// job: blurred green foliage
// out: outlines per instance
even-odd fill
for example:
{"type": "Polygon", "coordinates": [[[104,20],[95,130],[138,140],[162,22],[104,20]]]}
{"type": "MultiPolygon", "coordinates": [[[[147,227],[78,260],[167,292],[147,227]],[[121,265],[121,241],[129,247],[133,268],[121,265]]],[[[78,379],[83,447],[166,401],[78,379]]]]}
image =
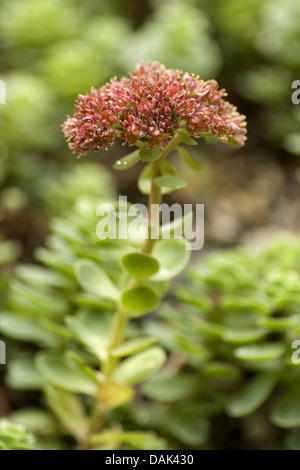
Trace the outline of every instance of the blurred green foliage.
{"type": "MultiPolygon", "coordinates": [[[[300,390],[297,347],[300,330],[299,304],[300,244],[296,237],[285,235],[276,239],[265,248],[253,250],[235,249],[208,254],[189,270],[184,283],[174,283],[173,293],[159,311],[163,322],[155,317],[128,326],[126,342],[113,353],[119,358],[123,358],[111,382],[102,384],[97,395],[104,408],[109,410],[104,423],[105,431],[92,437],[88,446],[99,449],[214,448],[299,448],[299,423],[298,402],[300,390]],[[132,385],[138,385],[140,399],[132,402],[132,385]],[[155,344],[158,340],[168,353],[168,361],[162,348],[155,344]]],[[[158,270],[153,258],[139,261],[132,251],[139,242],[135,240],[98,240],[95,229],[98,219],[96,209],[101,201],[111,202],[114,197],[113,185],[107,172],[97,165],[86,162],[72,172],[63,174],[56,182],[46,177],[44,186],[50,199],[55,195],[59,198],[62,213],[51,220],[51,233],[45,246],[36,250],[36,258],[41,264],[20,264],[10,280],[0,315],[0,332],[9,342],[6,384],[12,389],[28,393],[43,389],[46,399],[35,400],[35,406],[24,407],[12,413],[11,418],[24,426],[37,437],[37,447],[44,449],[69,448],[70,442],[65,438],[70,435],[80,443],[86,441],[88,419],[101,376],[97,365],[104,360],[114,304],[115,289],[124,283],[124,273],[120,260],[127,271],[141,278],[141,271],[151,276],[158,270]]],[[[155,291],[164,295],[168,282],[156,282],[155,291]]],[[[156,258],[161,262],[166,254],[164,249],[156,258]]],[[[178,263],[179,253],[174,251],[171,258],[178,263]]]]}
{"type": "MultiPolygon", "coordinates": [[[[40,264],[20,264],[16,269],[3,298],[3,309],[0,314],[0,331],[9,341],[6,384],[12,389],[29,392],[40,390],[44,391],[50,413],[44,407],[44,400],[39,403],[40,408],[23,408],[12,414],[12,419],[23,425],[38,436],[38,446],[43,449],[58,449],[67,447],[63,436],[70,435],[85,447],[94,448],[123,447],[137,449],[152,449],[165,447],[165,441],[148,432],[132,432],[132,426],[123,430],[119,424],[115,424],[118,415],[106,418],[104,434],[89,434],[89,423],[95,400],[100,402],[104,410],[113,410],[131,401],[134,392],[130,387],[146,379],[160,369],[166,359],[163,349],[156,345],[158,338],[144,336],[137,338],[134,330],[128,332],[128,342],[115,351],[115,357],[125,358],[117,368],[115,376],[106,381],[98,365],[105,363],[116,301],[119,296],[119,288],[129,281],[121,262],[123,256],[130,252],[124,264],[126,270],[136,269],[136,254],[132,253],[139,244],[139,240],[98,240],[95,227],[101,218],[95,214],[100,203],[113,201],[114,188],[109,174],[100,166],[86,162],[69,173],[62,174],[58,181],[45,179],[43,186],[54,206],[59,202],[61,209],[60,217],[52,218],[51,231],[46,247],[39,248],[36,252],[36,259],[40,264]]],[[[145,286],[141,281],[139,286],[125,291],[122,300],[124,310],[128,309],[138,316],[152,309],[157,303],[158,296],[165,292],[167,281],[148,281],[145,286]],[[154,296],[154,303],[149,299],[149,292],[154,296]],[[142,288],[148,291],[139,297],[142,288]]],[[[159,263],[148,255],[149,267],[143,262],[138,275],[147,278],[158,271],[159,263]]],[[[172,251],[171,258],[177,259],[172,251]]]]}
{"type": "Polygon", "coordinates": [[[147,18],[144,24],[132,35],[128,39],[123,51],[124,63],[124,68],[132,69],[138,61],[142,60],[146,61],[155,59],[163,63],[167,66],[196,73],[205,79],[215,76],[220,68],[221,64],[221,55],[217,44],[212,37],[212,29],[206,14],[204,11],[193,6],[191,2],[182,2],[178,0],[170,1],[155,2],[156,9],[151,17],[147,18]]]}
{"type": "Polygon", "coordinates": [[[299,449],[298,427],[300,422],[299,403],[300,386],[299,351],[300,318],[299,314],[300,244],[298,238],[288,235],[282,235],[273,240],[266,248],[253,250],[239,249],[210,253],[187,273],[185,284],[174,285],[174,298],[161,308],[160,314],[164,321],[160,324],[151,320],[145,326],[147,333],[156,334],[161,331],[162,343],[171,355],[169,362],[170,366],[148,381],[142,388],[144,396],[157,402],[144,408],[142,404],[134,414],[138,423],[171,435],[185,444],[193,447],[208,446],[214,448],[265,448],[299,449]],[[165,321],[171,326],[166,328],[165,321]]]}
{"type": "Polygon", "coordinates": [[[35,450],[35,442],[34,437],[30,433],[26,432],[24,427],[20,425],[15,424],[5,419],[0,419],[0,450],[35,450]]]}

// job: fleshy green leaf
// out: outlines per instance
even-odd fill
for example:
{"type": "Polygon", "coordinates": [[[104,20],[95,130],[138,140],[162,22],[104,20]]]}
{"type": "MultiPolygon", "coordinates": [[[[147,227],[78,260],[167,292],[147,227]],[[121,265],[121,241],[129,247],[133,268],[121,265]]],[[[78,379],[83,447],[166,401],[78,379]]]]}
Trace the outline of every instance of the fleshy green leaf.
{"type": "Polygon", "coordinates": [[[278,307],[284,309],[288,309],[293,311],[298,312],[300,307],[300,297],[299,293],[288,293],[290,294],[283,295],[278,301],[278,307]]]}
{"type": "Polygon", "coordinates": [[[189,168],[194,171],[201,171],[204,169],[185,148],[179,146],[177,149],[181,157],[189,168]]]}
{"type": "Polygon", "coordinates": [[[227,310],[232,311],[251,312],[259,314],[268,314],[270,310],[270,302],[266,299],[264,299],[252,296],[246,297],[245,296],[230,294],[232,295],[224,295],[221,299],[221,307],[227,310]]]}
{"type": "Polygon", "coordinates": [[[46,330],[61,339],[70,338],[72,335],[68,328],[60,323],[48,317],[41,317],[39,320],[39,324],[46,330]]]}
{"type": "Polygon", "coordinates": [[[179,189],[187,186],[187,183],[179,177],[170,175],[166,175],[164,176],[158,177],[154,179],[155,184],[161,187],[165,187],[173,189],[179,189]]]}
{"type": "Polygon", "coordinates": [[[42,388],[44,382],[43,378],[39,372],[35,367],[32,359],[23,358],[19,358],[13,360],[9,362],[8,367],[8,374],[6,380],[9,386],[14,389],[21,390],[38,390],[42,388]]]}
{"type": "Polygon", "coordinates": [[[96,354],[101,359],[105,359],[106,355],[105,349],[106,350],[109,340],[109,335],[112,323],[112,316],[108,314],[96,312],[81,312],[78,316],[68,317],[67,319],[67,323],[81,343],[96,354]]]}
{"type": "Polygon", "coordinates": [[[46,396],[49,404],[54,413],[68,431],[79,440],[85,440],[87,433],[87,421],[84,409],[79,397],[67,391],[51,386],[46,386],[46,396]]]}
{"type": "Polygon", "coordinates": [[[137,317],[153,310],[154,310],[158,303],[158,298],[155,292],[150,288],[146,286],[138,286],[127,290],[123,292],[122,297],[122,306],[127,315],[131,317],[137,317]]]}
{"type": "Polygon", "coordinates": [[[147,379],[160,369],[166,361],[166,353],[160,346],[156,346],[129,358],[124,360],[117,368],[115,372],[115,378],[122,383],[126,385],[133,385],[141,382],[147,379]]]}
{"type": "MultiPolygon", "coordinates": [[[[138,180],[138,187],[140,191],[144,194],[149,195],[151,190],[151,165],[147,165],[141,173],[138,180]]],[[[162,172],[164,176],[169,176],[167,175],[176,176],[176,171],[173,166],[169,161],[164,161],[162,167],[162,172]]],[[[164,187],[163,189],[162,187],[162,195],[170,193],[173,189],[164,187]]]]}
{"type": "Polygon", "coordinates": [[[51,414],[39,408],[21,408],[11,414],[10,417],[13,421],[25,427],[29,431],[35,433],[42,433],[44,434],[53,433],[53,432],[57,426],[55,420],[51,414]]]}
{"type": "Polygon", "coordinates": [[[297,391],[293,391],[285,394],[279,398],[271,412],[270,419],[273,424],[281,428],[291,428],[300,426],[300,394],[299,390],[297,391]]]}
{"type": "Polygon", "coordinates": [[[12,303],[16,306],[16,310],[19,310],[23,312],[27,312],[31,315],[39,315],[42,313],[51,316],[59,316],[68,312],[69,308],[69,304],[58,292],[47,289],[38,289],[24,284],[14,279],[10,284],[10,292],[12,303]]]}
{"type": "Polygon", "coordinates": [[[37,368],[47,382],[52,385],[67,391],[86,394],[94,396],[98,389],[98,383],[82,368],[81,370],[65,358],[61,356],[56,356],[45,353],[41,353],[37,355],[36,364],[37,368]]]}
{"type": "Polygon", "coordinates": [[[125,255],[122,259],[122,265],[131,275],[137,279],[143,279],[151,276],[157,273],[159,270],[160,265],[156,258],[146,254],[136,252],[134,253],[129,253],[125,255]]]}
{"type": "Polygon", "coordinates": [[[176,340],[181,349],[198,362],[199,361],[206,361],[210,356],[209,350],[205,348],[199,341],[195,340],[191,340],[190,336],[186,336],[178,334],[176,338],[176,340]]]}
{"type": "Polygon", "coordinates": [[[140,159],[139,155],[140,151],[138,148],[137,150],[133,152],[119,160],[117,160],[113,166],[115,170],[123,171],[128,169],[132,167],[137,163],[138,163],[140,159]]]}
{"type": "Polygon", "coordinates": [[[160,229],[160,233],[162,238],[168,239],[177,234],[182,235],[186,229],[192,225],[193,218],[193,214],[192,211],[186,213],[183,217],[177,217],[176,219],[169,223],[163,224],[160,229]]]}
{"type": "Polygon", "coordinates": [[[114,307],[115,301],[113,301],[109,299],[105,299],[94,294],[92,294],[85,292],[80,292],[78,293],[74,293],[72,299],[76,304],[80,306],[85,308],[86,307],[90,309],[97,309],[101,311],[103,311],[103,309],[108,310],[114,307]]]}
{"type": "Polygon", "coordinates": [[[168,415],[167,424],[169,431],[178,439],[188,445],[197,446],[205,444],[209,438],[210,424],[208,419],[203,417],[203,411],[200,409],[196,409],[194,405],[184,404],[172,408],[172,412],[168,415]]]}
{"type": "Polygon", "coordinates": [[[74,270],[73,265],[76,259],[74,256],[67,253],[59,252],[55,252],[45,248],[40,247],[35,252],[35,258],[51,268],[56,269],[64,274],[73,278],[74,276],[74,270]]]}
{"type": "Polygon", "coordinates": [[[36,444],[34,436],[28,432],[26,430],[22,425],[14,423],[8,419],[0,418],[0,450],[32,450],[36,449],[36,444]]]}
{"type": "MultiPolygon", "coordinates": [[[[200,290],[196,288],[191,286],[179,286],[176,290],[175,294],[178,299],[182,301],[196,306],[205,312],[212,311],[214,307],[214,304],[210,297],[204,293],[198,291],[200,290]]],[[[217,325],[220,326],[222,325],[217,325]]]]}
{"type": "Polygon", "coordinates": [[[285,345],[281,343],[267,343],[263,344],[245,346],[242,346],[234,350],[234,356],[239,359],[245,361],[253,362],[258,361],[267,361],[278,358],[282,357],[285,351],[285,345]]]}
{"type": "Polygon", "coordinates": [[[85,240],[81,232],[71,223],[62,219],[56,218],[58,219],[53,219],[51,222],[51,227],[54,232],[64,239],[71,243],[84,244],[85,240]]]}
{"type": "Polygon", "coordinates": [[[85,376],[90,378],[93,382],[98,384],[99,380],[99,377],[96,371],[93,369],[87,364],[85,359],[81,353],[70,350],[69,350],[65,352],[65,354],[66,364],[70,366],[76,373],[77,371],[79,375],[85,375],[85,376]]]}
{"type": "Polygon", "coordinates": [[[163,240],[156,243],[153,252],[153,256],[159,260],[160,264],[160,269],[158,273],[152,277],[152,280],[159,281],[170,279],[174,277],[180,273],[184,269],[188,263],[191,255],[191,251],[187,250],[186,246],[186,242],[183,240],[163,240]]]}
{"type": "Polygon", "coordinates": [[[144,285],[151,288],[156,294],[159,298],[162,298],[167,292],[169,288],[170,284],[170,280],[159,281],[147,280],[148,281],[144,282],[144,285]]]}
{"type": "Polygon", "coordinates": [[[224,341],[232,344],[247,343],[254,342],[262,338],[267,334],[268,330],[261,328],[243,329],[239,329],[227,328],[222,336],[224,341]]]}
{"type": "Polygon", "coordinates": [[[258,319],[257,323],[263,327],[267,328],[272,331],[281,331],[292,328],[293,326],[297,324],[298,320],[294,317],[274,318],[267,317],[263,317],[258,319]]]}
{"type": "Polygon", "coordinates": [[[62,274],[40,266],[23,264],[18,267],[16,273],[17,277],[33,285],[40,286],[52,287],[67,288],[74,288],[75,283],[68,278],[62,274]]]}
{"type": "Polygon", "coordinates": [[[121,384],[112,379],[108,379],[101,383],[98,394],[98,398],[101,404],[101,408],[108,410],[123,406],[129,402],[130,402],[133,397],[133,391],[132,389],[121,384]]]}
{"type": "Polygon", "coordinates": [[[43,345],[48,346],[53,346],[57,345],[59,341],[55,335],[50,332],[46,330],[33,319],[20,315],[10,312],[0,312],[0,331],[9,337],[15,339],[22,341],[36,342],[43,345]]]}
{"type": "Polygon", "coordinates": [[[77,278],[80,284],[86,291],[96,295],[100,297],[114,300],[118,300],[120,294],[117,288],[106,274],[95,262],[88,259],[81,259],[75,263],[75,270],[77,278]]]}
{"type": "Polygon", "coordinates": [[[114,357],[125,357],[133,354],[151,346],[157,342],[159,338],[144,337],[146,338],[137,338],[130,340],[129,340],[120,346],[111,350],[110,351],[110,355],[114,357]]]}
{"type": "MultiPolygon", "coordinates": [[[[209,131],[207,132],[201,132],[200,135],[204,138],[206,142],[210,143],[214,143],[218,141],[218,139],[213,133],[209,131]]],[[[229,144],[229,142],[230,137],[227,141],[229,144]]],[[[231,139],[230,142],[231,143],[233,139],[231,139]]]]}
{"type": "Polygon", "coordinates": [[[218,323],[210,322],[200,319],[196,323],[195,327],[198,332],[206,336],[213,338],[222,338],[225,329],[223,325],[221,325],[218,323]]]}
{"type": "Polygon", "coordinates": [[[151,162],[157,159],[161,154],[161,149],[158,147],[153,150],[148,150],[148,143],[145,143],[141,149],[139,151],[139,155],[142,161],[143,160],[145,162],[151,162]]]}
{"type": "Polygon", "coordinates": [[[144,395],[149,399],[165,402],[174,402],[185,399],[196,393],[200,387],[200,378],[195,375],[184,373],[180,373],[175,375],[167,374],[165,373],[150,379],[143,386],[142,390],[144,395]]]}
{"type": "Polygon", "coordinates": [[[276,383],[276,377],[272,376],[262,375],[255,378],[250,381],[240,390],[236,393],[231,396],[229,400],[227,405],[226,410],[229,416],[237,418],[248,415],[252,413],[262,405],[267,399],[271,393],[276,383]]]}
{"type": "Polygon", "coordinates": [[[210,361],[203,367],[203,371],[206,376],[213,379],[220,380],[236,380],[241,376],[241,371],[236,366],[229,363],[218,361],[210,361]]]}
{"type": "Polygon", "coordinates": [[[194,140],[190,135],[187,130],[183,129],[181,129],[176,132],[180,135],[181,141],[187,145],[191,145],[194,146],[198,145],[197,141],[194,140]]]}

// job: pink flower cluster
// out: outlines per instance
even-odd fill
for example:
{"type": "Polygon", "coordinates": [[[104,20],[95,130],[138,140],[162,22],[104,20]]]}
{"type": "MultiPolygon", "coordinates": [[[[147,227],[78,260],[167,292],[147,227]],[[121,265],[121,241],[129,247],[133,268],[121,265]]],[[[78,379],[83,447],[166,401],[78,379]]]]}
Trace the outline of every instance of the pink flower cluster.
{"type": "Polygon", "coordinates": [[[178,70],[170,70],[158,62],[152,62],[148,64],[141,62],[133,73],[127,77],[120,80],[113,78],[111,82],[98,89],[93,88],[89,94],[79,96],[75,104],[75,112],[73,117],[69,117],[62,126],[64,134],[73,152],[80,155],[84,155],[90,150],[108,149],[113,144],[116,136],[133,146],[138,141],[147,141],[149,149],[165,146],[174,133],[179,127],[187,130],[192,137],[199,138],[205,133],[209,133],[226,142],[229,138],[233,140],[239,145],[244,145],[246,138],[246,125],[245,116],[239,114],[234,106],[222,98],[227,95],[224,89],[219,90],[216,80],[203,81],[193,74],[183,73],[178,70]]]}

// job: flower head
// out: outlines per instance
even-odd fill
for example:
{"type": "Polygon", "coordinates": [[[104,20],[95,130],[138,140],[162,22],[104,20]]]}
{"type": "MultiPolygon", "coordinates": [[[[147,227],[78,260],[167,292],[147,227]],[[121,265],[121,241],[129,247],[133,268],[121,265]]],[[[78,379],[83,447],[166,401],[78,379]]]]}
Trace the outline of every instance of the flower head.
{"type": "Polygon", "coordinates": [[[92,89],[89,94],[79,96],[75,104],[75,112],[73,117],[69,117],[62,126],[64,134],[73,152],[80,155],[84,155],[90,150],[98,150],[110,147],[114,142],[115,136],[132,146],[139,141],[147,141],[149,150],[159,147],[164,147],[179,127],[188,131],[191,136],[198,138],[207,133],[214,135],[220,140],[225,142],[230,139],[243,146],[246,139],[246,127],[245,116],[239,114],[236,108],[224,99],[226,93],[224,89],[219,90],[216,80],[203,81],[197,76],[177,70],[170,70],[158,62],[151,62],[147,64],[140,62],[133,73],[119,80],[113,78],[110,82],[99,89],[92,89]]]}

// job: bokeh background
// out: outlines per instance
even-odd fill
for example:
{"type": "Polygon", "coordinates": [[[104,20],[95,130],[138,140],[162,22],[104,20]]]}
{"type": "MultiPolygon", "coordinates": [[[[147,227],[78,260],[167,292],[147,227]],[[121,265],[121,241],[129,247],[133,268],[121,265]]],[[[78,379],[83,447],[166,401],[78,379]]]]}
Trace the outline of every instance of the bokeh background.
{"type": "MultiPolygon", "coordinates": [[[[112,76],[128,73],[140,59],[156,59],[171,67],[177,67],[198,74],[205,79],[215,78],[228,90],[229,98],[248,119],[249,139],[244,150],[234,151],[221,144],[201,145],[195,151],[206,169],[200,176],[184,175],[191,181],[188,189],[180,191],[175,197],[185,202],[204,202],[206,206],[206,242],[230,246],[254,234],[279,229],[299,230],[300,203],[299,199],[300,107],[291,103],[292,81],[300,78],[300,2],[292,0],[214,0],[149,0],[142,2],[134,0],[89,0],[39,1],[0,0],[0,77],[7,85],[7,104],[0,107],[0,214],[2,239],[15,239],[19,244],[11,243],[0,250],[2,257],[8,256],[7,249],[27,261],[31,259],[34,248],[42,243],[47,232],[49,212],[60,209],[59,200],[50,202],[46,190],[63,170],[82,165],[70,152],[62,137],[60,126],[68,113],[72,114],[74,100],[78,94],[103,84],[112,76]]],[[[137,176],[134,171],[119,175],[112,169],[120,191],[133,200],[139,198],[131,185],[137,176]]],[[[114,161],[127,151],[116,145],[110,152],[85,156],[85,161],[103,163],[111,168],[114,161]]]]}
{"type": "Polygon", "coordinates": [[[300,233],[300,107],[291,103],[292,82],[300,78],[300,0],[166,0],[33,0],[0,0],[0,79],[6,83],[6,103],[0,106],[0,271],[5,279],[14,269],[15,261],[32,262],[36,248],[44,245],[49,229],[49,220],[68,207],[68,197],[74,202],[74,191],[79,195],[93,190],[99,184],[109,188],[110,176],[116,181],[117,190],[133,202],[144,200],[135,188],[135,181],[143,165],[137,165],[132,171],[119,173],[111,167],[127,150],[118,143],[108,152],[88,155],[78,161],[68,148],[59,129],[67,114],[72,114],[74,102],[77,96],[103,84],[115,75],[119,77],[131,71],[139,60],[159,60],[167,66],[194,72],[204,79],[215,78],[228,92],[228,98],[248,119],[248,140],[244,149],[234,150],[220,143],[208,145],[205,141],[191,150],[204,167],[203,173],[195,175],[182,168],[182,177],[190,182],[188,187],[169,196],[171,202],[205,203],[205,249],[229,247],[245,243],[259,244],[272,234],[283,230],[300,233]],[[81,168],[101,164],[110,170],[102,175],[106,182],[96,180],[92,168],[81,176],[81,168]]]}

